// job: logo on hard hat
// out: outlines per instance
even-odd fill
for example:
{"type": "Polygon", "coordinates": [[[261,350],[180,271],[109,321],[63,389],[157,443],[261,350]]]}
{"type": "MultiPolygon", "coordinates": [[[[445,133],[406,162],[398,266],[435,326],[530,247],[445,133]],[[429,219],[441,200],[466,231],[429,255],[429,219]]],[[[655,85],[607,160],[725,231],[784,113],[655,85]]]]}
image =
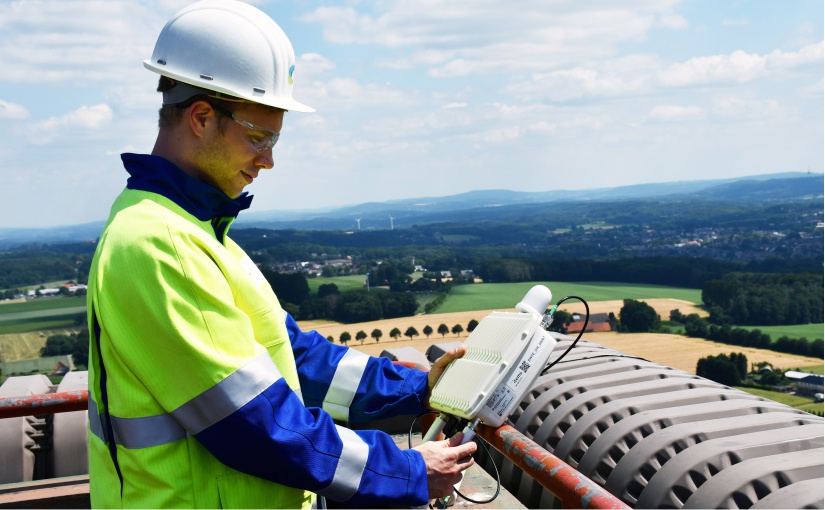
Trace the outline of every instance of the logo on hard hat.
{"type": "Polygon", "coordinates": [[[295,67],[296,66],[292,65],[289,70],[288,82],[291,86],[293,83],[293,75],[295,67]]]}

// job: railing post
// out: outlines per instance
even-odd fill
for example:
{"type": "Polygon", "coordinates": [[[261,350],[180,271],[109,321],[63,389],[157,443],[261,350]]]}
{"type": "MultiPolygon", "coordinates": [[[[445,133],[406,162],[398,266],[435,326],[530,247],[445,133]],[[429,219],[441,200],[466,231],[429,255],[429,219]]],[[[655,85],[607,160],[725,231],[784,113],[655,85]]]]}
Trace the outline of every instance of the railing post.
{"type": "Polygon", "coordinates": [[[478,434],[528,475],[559,498],[564,508],[621,509],[631,508],[616,497],[557,457],[552,454],[511,426],[504,425],[497,429],[480,424],[478,434]]]}

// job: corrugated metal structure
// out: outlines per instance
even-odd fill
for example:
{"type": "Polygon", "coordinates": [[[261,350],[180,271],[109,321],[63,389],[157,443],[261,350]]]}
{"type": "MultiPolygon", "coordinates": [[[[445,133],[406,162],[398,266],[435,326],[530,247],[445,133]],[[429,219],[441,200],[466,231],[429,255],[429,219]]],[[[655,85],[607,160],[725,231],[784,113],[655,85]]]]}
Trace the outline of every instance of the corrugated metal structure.
{"type": "MultiPolygon", "coordinates": [[[[823,418],[674,369],[586,341],[582,341],[548,373],[538,379],[510,419],[516,429],[633,508],[823,508],[823,418]]],[[[495,457],[504,486],[529,508],[561,508],[560,501],[500,454],[495,457]]],[[[559,342],[550,361],[555,360],[570,344],[573,338],[556,334],[559,342]]]]}
{"type": "MultiPolygon", "coordinates": [[[[492,429],[482,436],[502,438],[503,453],[492,452],[492,461],[482,452],[476,459],[490,473],[495,462],[503,487],[527,508],[557,508],[577,502],[587,508],[615,508],[622,503],[635,508],[823,508],[825,425],[822,418],[693,375],[583,340],[547,374],[538,378],[511,417],[511,428],[492,429]],[[526,472],[508,459],[530,464],[526,472]],[[556,477],[550,484],[539,478],[556,477]]],[[[86,372],[70,373],[51,400],[48,395],[55,390],[44,376],[12,377],[0,389],[0,403],[25,400],[29,410],[13,409],[0,421],[1,483],[22,482],[60,475],[89,489],[86,478],[75,476],[87,470],[85,413],[70,401],[78,394],[85,399],[86,372]],[[55,417],[53,434],[43,405],[63,413],[64,417],[55,417]],[[21,411],[44,415],[21,417],[21,411]],[[1,398],[30,395],[25,399],[1,398]]],[[[0,486],[0,505],[19,506],[25,497],[24,489],[35,488],[32,482],[22,487],[0,486]]],[[[551,362],[571,345],[571,337],[553,334],[558,341],[551,362]]],[[[385,354],[419,366],[422,359],[403,360],[404,350],[385,354]]],[[[433,354],[454,347],[432,346],[433,354]]]]}

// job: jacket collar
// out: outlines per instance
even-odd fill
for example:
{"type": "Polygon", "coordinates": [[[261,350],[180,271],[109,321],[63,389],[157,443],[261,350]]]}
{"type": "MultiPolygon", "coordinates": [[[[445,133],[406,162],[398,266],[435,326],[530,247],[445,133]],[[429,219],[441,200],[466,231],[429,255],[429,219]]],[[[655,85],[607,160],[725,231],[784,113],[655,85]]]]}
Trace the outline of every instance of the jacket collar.
{"type": "Polygon", "coordinates": [[[250,207],[253,196],[244,191],[237,199],[232,199],[219,190],[190,176],[168,160],[158,156],[126,153],[120,156],[129,175],[126,188],[157,193],[171,200],[186,211],[202,221],[209,221],[221,218],[236,218],[240,211],[250,207]]]}

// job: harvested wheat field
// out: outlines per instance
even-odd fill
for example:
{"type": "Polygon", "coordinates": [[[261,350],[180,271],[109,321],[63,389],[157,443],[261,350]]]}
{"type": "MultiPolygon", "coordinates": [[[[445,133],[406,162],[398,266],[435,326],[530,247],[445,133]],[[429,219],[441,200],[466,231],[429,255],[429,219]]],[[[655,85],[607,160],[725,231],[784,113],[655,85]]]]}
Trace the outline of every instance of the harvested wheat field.
{"type": "Polygon", "coordinates": [[[586,333],[583,339],[626,353],[688,372],[695,373],[697,361],[704,357],[741,352],[747,357],[749,363],[769,362],[774,368],[787,369],[823,364],[822,360],[791,354],[780,353],[768,350],[730,345],[677,335],[651,333],[645,334],[621,334],[612,332],[610,333],[586,333]]]}
{"type": "MultiPolygon", "coordinates": [[[[464,340],[467,336],[466,327],[471,319],[480,321],[493,310],[443,314],[423,315],[355,324],[343,324],[320,321],[298,321],[304,331],[315,329],[324,336],[332,336],[337,344],[341,333],[347,331],[353,337],[348,346],[371,355],[378,356],[383,350],[410,346],[424,353],[430,345],[464,340]],[[427,324],[436,331],[441,323],[451,329],[455,324],[459,324],[466,330],[458,336],[450,333],[443,337],[435,332],[428,338],[421,332],[427,324]],[[396,341],[389,337],[390,329],[397,328],[403,333],[411,326],[415,327],[420,334],[412,340],[403,336],[396,341]],[[376,328],[383,332],[380,342],[375,342],[369,335],[376,328]],[[369,336],[361,343],[354,340],[357,331],[363,331],[369,336]]],[[[767,361],[777,368],[788,369],[822,364],[823,360],[765,350],[729,345],[676,335],[658,334],[620,334],[614,333],[586,333],[583,339],[635,356],[693,373],[700,358],[724,353],[743,352],[751,363],[767,361]]],[[[703,316],[708,315],[693,303],[670,299],[650,299],[645,301],[666,319],[672,309],[678,309],[684,314],[698,313],[703,316]]],[[[590,314],[614,312],[617,316],[623,305],[622,301],[589,302],[590,314]]],[[[561,308],[571,313],[584,313],[584,306],[572,300],[564,304],[561,308]]],[[[498,311],[516,311],[512,309],[498,311]]]]}

